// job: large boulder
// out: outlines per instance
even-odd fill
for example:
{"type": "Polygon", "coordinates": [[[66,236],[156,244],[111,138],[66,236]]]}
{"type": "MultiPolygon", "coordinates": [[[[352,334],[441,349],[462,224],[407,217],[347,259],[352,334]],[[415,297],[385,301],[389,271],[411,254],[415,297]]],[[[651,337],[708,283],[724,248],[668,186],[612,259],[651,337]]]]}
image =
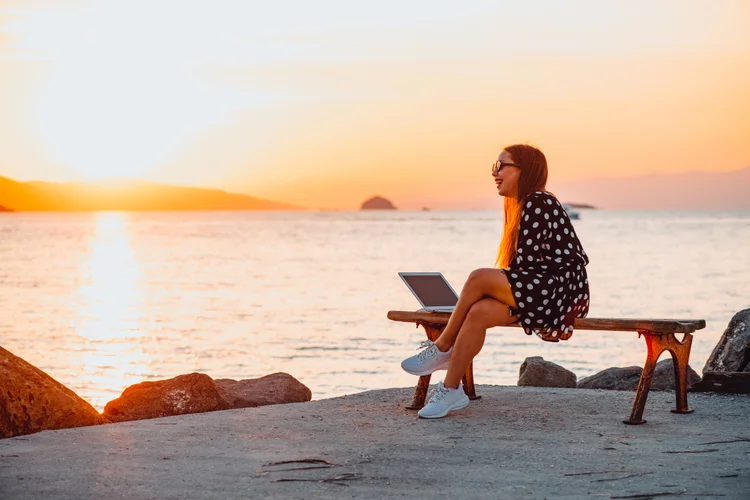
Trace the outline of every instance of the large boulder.
{"type": "Polygon", "coordinates": [[[120,397],[110,402],[105,406],[103,415],[113,422],[147,419],[167,416],[223,410],[231,408],[227,395],[207,374],[191,373],[163,381],[143,382],[126,388],[120,397]]]}
{"type": "Polygon", "coordinates": [[[553,387],[572,388],[576,388],[576,375],[572,372],[554,363],[544,360],[541,356],[527,357],[520,367],[517,386],[553,387]]]}
{"type": "Polygon", "coordinates": [[[241,408],[268,405],[311,401],[312,394],[311,390],[292,376],[286,373],[275,373],[259,378],[236,381],[231,379],[218,379],[214,381],[228,395],[231,408],[241,408]]]}
{"type": "Polygon", "coordinates": [[[175,415],[288,403],[309,401],[312,395],[311,390],[287,373],[276,373],[255,379],[240,380],[224,379],[214,380],[206,374],[193,373],[162,381],[140,383],[126,388],[120,397],[106,404],[103,414],[111,421],[115,422],[153,418],[175,415]]]}
{"type": "Polygon", "coordinates": [[[636,390],[641,374],[642,368],[638,366],[631,366],[629,367],[612,367],[580,380],[577,385],[578,388],[587,389],[626,390],[636,390]]]}
{"type": "Polygon", "coordinates": [[[0,347],[0,422],[0,439],[47,430],[103,424],[107,421],[88,403],[44,372],[6,350],[0,347]]]}
{"type": "Polygon", "coordinates": [[[702,372],[750,372],[750,309],[745,309],[735,314],[730,321],[727,328],[705,364],[702,372]]]}
{"type": "MultiPolygon", "coordinates": [[[[577,387],[585,389],[628,390],[636,390],[643,368],[636,366],[622,368],[612,367],[585,378],[578,383],[577,387]]],[[[673,361],[671,356],[657,363],[652,377],[651,390],[674,390],[674,374],[673,361]]],[[[700,376],[688,365],[687,388],[700,381],[700,376]]]]}
{"type": "MultiPolygon", "coordinates": [[[[657,363],[652,380],[651,390],[662,391],[673,391],[675,387],[674,368],[673,360],[669,354],[668,357],[657,363]]],[[[700,381],[700,377],[688,364],[687,373],[687,388],[688,388],[700,381]]]]}
{"type": "Polygon", "coordinates": [[[698,392],[738,393],[743,394],[750,394],[750,372],[704,372],[702,380],[691,387],[691,391],[698,392]]]}

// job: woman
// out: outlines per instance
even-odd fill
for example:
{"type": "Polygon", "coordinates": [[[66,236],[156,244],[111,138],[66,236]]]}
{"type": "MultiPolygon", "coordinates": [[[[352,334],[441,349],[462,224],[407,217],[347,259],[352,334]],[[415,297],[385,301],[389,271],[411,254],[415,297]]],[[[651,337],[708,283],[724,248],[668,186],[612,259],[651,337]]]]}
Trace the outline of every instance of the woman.
{"type": "Polygon", "coordinates": [[[422,376],[446,368],[447,374],[418,416],[425,418],[439,418],[467,406],[469,402],[460,382],[469,364],[483,347],[487,328],[518,323],[529,336],[533,333],[546,341],[566,340],[572,335],[574,319],[587,316],[589,308],[589,288],[585,267],[589,260],[576,235],[567,213],[555,196],[545,190],[548,174],[546,158],[540,150],[528,145],[514,145],[504,148],[493,167],[492,172],[499,194],[504,197],[504,229],[495,268],[477,269],[469,275],[453,312],[443,332],[435,342],[422,342],[426,349],[402,362],[402,368],[409,373],[422,376]]]}

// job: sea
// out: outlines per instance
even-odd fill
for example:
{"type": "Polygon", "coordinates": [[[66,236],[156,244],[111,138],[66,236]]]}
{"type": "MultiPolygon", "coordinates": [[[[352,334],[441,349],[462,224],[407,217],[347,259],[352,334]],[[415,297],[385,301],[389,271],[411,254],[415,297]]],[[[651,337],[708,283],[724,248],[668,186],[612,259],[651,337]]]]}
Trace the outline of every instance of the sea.
{"type": "MultiPolygon", "coordinates": [[[[314,400],[381,388],[414,386],[416,378],[401,371],[399,361],[413,354],[426,335],[412,324],[390,322],[385,316],[390,309],[415,310],[420,306],[396,274],[400,271],[441,271],[458,292],[472,269],[493,266],[502,229],[502,211],[386,211],[5,213],[0,215],[0,345],[48,373],[100,410],[130,385],[199,371],[215,378],[249,379],[276,372],[287,372],[309,386],[314,400]]],[[[588,270],[592,300],[589,317],[706,319],[707,327],[695,334],[690,365],[699,373],[734,313],[750,306],[750,211],[635,211],[583,210],[574,225],[590,259],[588,270]]],[[[574,372],[580,379],[612,366],[642,365],[647,349],[636,333],[576,331],[568,342],[547,343],[516,328],[493,328],[474,364],[477,384],[516,385],[520,365],[528,356],[541,356],[574,372]]]]}

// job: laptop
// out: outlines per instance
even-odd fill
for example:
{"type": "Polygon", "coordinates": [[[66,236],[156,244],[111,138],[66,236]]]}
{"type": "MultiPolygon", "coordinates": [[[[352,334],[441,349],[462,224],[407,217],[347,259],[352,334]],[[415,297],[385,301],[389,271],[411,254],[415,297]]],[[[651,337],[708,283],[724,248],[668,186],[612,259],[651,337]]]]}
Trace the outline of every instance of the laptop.
{"type": "Polygon", "coordinates": [[[424,311],[435,312],[452,312],[458,300],[458,296],[451,286],[440,272],[398,272],[399,275],[409,289],[414,295],[422,306],[424,311]]]}

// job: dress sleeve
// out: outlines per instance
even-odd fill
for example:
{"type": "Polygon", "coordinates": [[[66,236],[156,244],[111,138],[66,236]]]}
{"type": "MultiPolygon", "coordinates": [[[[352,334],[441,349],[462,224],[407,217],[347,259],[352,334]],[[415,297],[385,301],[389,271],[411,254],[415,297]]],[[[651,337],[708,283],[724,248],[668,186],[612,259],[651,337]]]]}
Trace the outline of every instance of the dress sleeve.
{"type": "Polygon", "coordinates": [[[541,260],[541,252],[544,248],[549,246],[548,240],[551,233],[551,214],[554,206],[548,202],[548,197],[537,191],[525,199],[522,209],[515,260],[515,265],[521,265],[535,261],[541,260]]]}

